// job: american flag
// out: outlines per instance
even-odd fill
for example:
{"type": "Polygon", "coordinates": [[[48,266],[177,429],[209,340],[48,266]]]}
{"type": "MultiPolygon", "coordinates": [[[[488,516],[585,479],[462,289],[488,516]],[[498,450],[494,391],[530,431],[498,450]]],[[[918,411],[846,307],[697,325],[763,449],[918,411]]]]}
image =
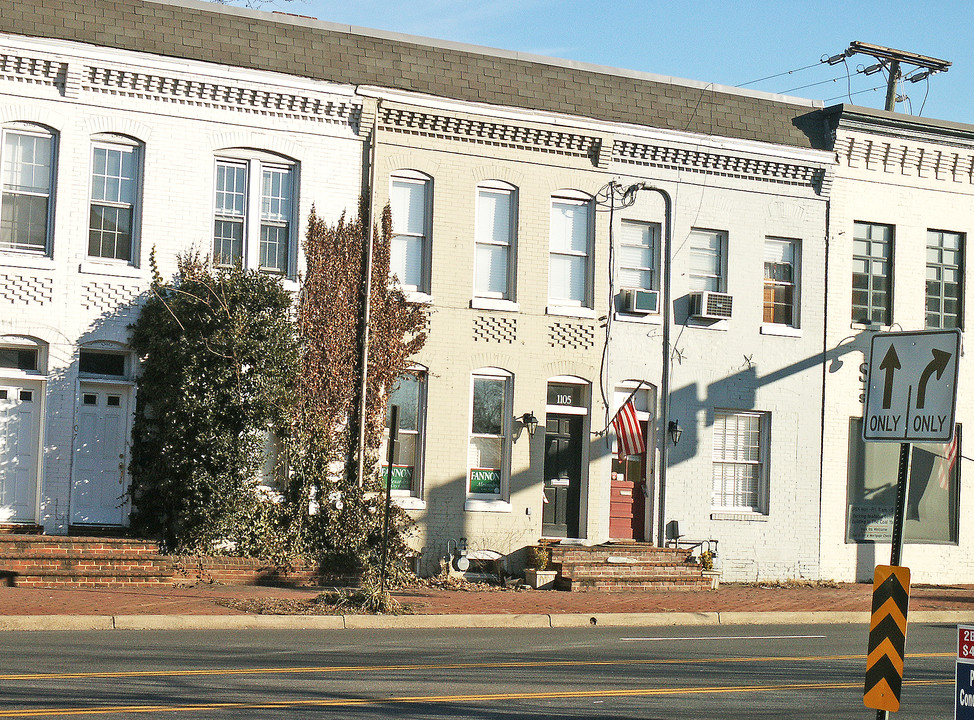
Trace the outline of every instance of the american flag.
{"type": "Polygon", "coordinates": [[[958,432],[955,431],[952,441],[944,446],[938,473],[938,483],[940,488],[946,490],[948,486],[957,457],[958,432]]]}
{"type": "Polygon", "coordinates": [[[627,456],[643,454],[645,448],[645,444],[640,424],[637,417],[635,406],[631,397],[616,414],[612,422],[617,438],[617,456],[620,461],[624,461],[627,456]]]}

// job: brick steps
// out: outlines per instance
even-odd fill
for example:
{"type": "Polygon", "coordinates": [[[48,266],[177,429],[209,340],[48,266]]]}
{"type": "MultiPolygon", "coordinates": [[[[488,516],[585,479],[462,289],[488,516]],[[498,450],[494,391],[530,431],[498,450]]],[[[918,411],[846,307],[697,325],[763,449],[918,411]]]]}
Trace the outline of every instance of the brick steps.
{"type": "Polygon", "coordinates": [[[555,588],[576,592],[596,591],[603,592],[638,590],[699,590],[712,588],[712,578],[704,576],[701,566],[690,562],[690,552],[685,549],[655,547],[647,544],[592,546],[551,546],[551,564],[560,571],[555,588]]]}
{"type": "Polygon", "coordinates": [[[324,578],[311,566],[297,562],[293,568],[280,568],[270,563],[256,559],[231,557],[185,557],[160,554],[155,543],[137,539],[31,535],[0,533],[0,583],[14,586],[37,587],[135,587],[200,581],[242,585],[257,584],[276,585],[315,584],[326,580],[337,585],[336,578],[324,578]]]}

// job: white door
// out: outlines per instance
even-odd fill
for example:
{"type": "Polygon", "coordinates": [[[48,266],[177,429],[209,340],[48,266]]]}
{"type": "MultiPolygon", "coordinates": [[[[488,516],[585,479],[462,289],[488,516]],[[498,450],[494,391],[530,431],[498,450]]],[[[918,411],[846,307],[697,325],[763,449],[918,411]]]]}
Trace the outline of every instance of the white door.
{"type": "Polygon", "coordinates": [[[71,505],[72,509],[72,524],[115,525],[126,525],[128,517],[127,484],[128,411],[129,391],[126,387],[109,386],[81,383],[77,416],[71,505]]]}
{"type": "Polygon", "coordinates": [[[42,384],[25,381],[0,380],[0,522],[34,522],[36,518],[36,500],[37,472],[40,455],[39,443],[40,433],[42,384]]]}

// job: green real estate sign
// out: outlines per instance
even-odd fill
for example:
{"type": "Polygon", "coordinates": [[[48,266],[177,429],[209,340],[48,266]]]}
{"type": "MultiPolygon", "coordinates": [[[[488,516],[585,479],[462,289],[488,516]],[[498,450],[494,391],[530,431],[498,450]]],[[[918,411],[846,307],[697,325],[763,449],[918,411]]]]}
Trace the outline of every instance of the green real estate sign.
{"type": "Polygon", "coordinates": [[[470,493],[499,494],[501,490],[501,480],[500,471],[496,469],[472,468],[470,471],[470,493]]]}
{"type": "MultiPolygon", "coordinates": [[[[413,466],[409,466],[393,465],[391,488],[393,490],[403,490],[410,491],[412,487],[413,466]]],[[[382,466],[382,476],[383,482],[388,482],[388,466],[382,466]]]]}

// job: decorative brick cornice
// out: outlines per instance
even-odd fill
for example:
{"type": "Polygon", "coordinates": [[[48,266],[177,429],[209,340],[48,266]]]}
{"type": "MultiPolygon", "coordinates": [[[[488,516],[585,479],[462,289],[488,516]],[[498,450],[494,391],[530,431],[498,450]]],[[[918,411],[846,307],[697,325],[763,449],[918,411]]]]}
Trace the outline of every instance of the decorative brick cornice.
{"type": "Polygon", "coordinates": [[[30,57],[25,54],[8,52],[0,52],[0,79],[50,86],[56,86],[63,85],[67,71],[67,63],[57,59],[38,57],[30,57]]]}
{"type": "Polygon", "coordinates": [[[597,163],[601,145],[600,137],[516,124],[473,119],[419,110],[399,108],[383,108],[379,119],[381,127],[387,131],[429,137],[462,141],[491,146],[543,152],[567,156],[587,158],[597,163]]]}
{"type": "Polygon", "coordinates": [[[949,146],[931,147],[898,139],[842,135],[835,140],[835,151],[840,166],[870,170],[884,173],[953,183],[974,184],[974,152],[962,148],[949,146]]]}
{"type": "Polygon", "coordinates": [[[648,167],[661,168],[746,179],[780,184],[809,187],[821,190],[826,174],[825,168],[819,166],[790,163],[768,159],[717,153],[704,150],[629,141],[615,141],[612,159],[617,162],[648,167]]]}

